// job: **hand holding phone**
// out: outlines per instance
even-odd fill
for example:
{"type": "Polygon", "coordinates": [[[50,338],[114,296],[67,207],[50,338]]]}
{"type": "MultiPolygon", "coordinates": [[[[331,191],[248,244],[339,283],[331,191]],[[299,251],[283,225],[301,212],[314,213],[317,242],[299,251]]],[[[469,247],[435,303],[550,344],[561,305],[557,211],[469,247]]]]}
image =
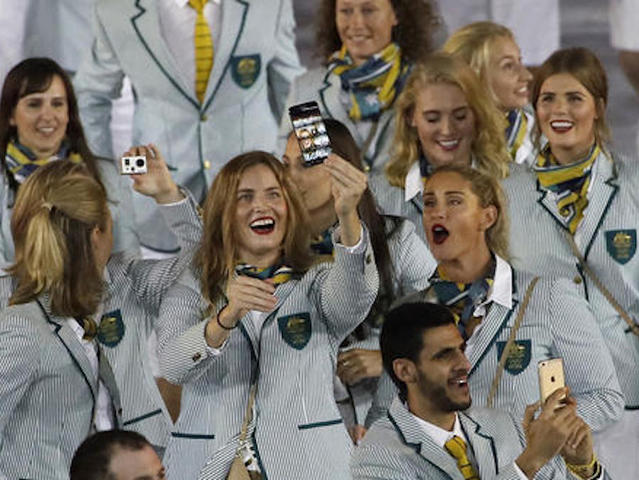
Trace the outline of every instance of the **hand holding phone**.
{"type": "Polygon", "coordinates": [[[289,108],[289,114],[296,138],[300,147],[304,166],[307,167],[323,163],[331,152],[330,142],[325,125],[320,112],[317,102],[314,101],[296,105],[289,108]]]}

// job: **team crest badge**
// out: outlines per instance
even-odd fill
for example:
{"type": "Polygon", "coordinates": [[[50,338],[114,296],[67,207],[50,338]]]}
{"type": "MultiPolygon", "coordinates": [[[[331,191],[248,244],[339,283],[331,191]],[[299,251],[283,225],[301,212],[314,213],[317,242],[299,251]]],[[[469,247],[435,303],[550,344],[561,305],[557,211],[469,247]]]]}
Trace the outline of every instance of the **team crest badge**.
{"type": "Polygon", "coordinates": [[[610,230],[605,232],[606,244],[607,251],[614,260],[622,265],[627,263],[635,255],[637,243],[636,234],[636,229],[631,230],[610,230]]]}
{"type": "Polygon", "coordinates": [[[259,54],[253,54],[255,55],[237,56],[231,58],[231,65],[232,77],[236,84],[242,88],[247,89],[253,85],[259,76],[261,68],[261,58],[259,54]]]}
{"type": "Polygon", "coordinates": [[[312,332],[310,314],[306,312],[280,317],[278,319],[278,325],[283,339],[292,347],[299,350],[303,349],[308,343],[311,337],[312,332]]]}
{"type": "Polygon", "coordinates": [[[125,333],[125,327],[120,310],[115,310],[117,311],[110,312],[103,315],[99,324],[97,334],[98,341],[105,346],[112,348],[118,345],[122,339],[125,333]]]}
{"type": "MultiPolygon", "coordinates": [[[[517,375],[525,370],[529,365],[531,358],[531,340],[517,340],[513,342],[506,360],[504,369],[513,375],[517,375]]],[[[502,341],[497,343],[498,362],[501,357],[507,342],[502,341]]]]}

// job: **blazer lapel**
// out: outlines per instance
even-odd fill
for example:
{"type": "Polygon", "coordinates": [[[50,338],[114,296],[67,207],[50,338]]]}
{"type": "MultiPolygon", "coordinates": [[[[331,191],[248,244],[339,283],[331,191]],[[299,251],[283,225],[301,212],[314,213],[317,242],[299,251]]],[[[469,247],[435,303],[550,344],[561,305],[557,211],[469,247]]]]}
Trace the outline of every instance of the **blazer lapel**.
{"type": "Polygon", "coordinates": [[[498,473],[498,463],[495,445],[493,437],[486,432],[482,431],[481,426],[463,412],[459,412],[459,416],[461,425],[470,446],[472,447],[475,459],[478,465],[480,478],[495,478],[498,473]]]}
{"type": "Polygon", "coordinates": [[[104,353],[102,348],[99,345],[98,350],[98,366],[99,364],[98,372],[100,380],[103,382],[109,392],[112,402],[113,409],[115,413],[114,417],[118,426],[121,426],[122,422],[122,412],[119,391],[110,363],[104,353]]]}
{"type": "Polygon", "coordinates": [[[184,96],[197,110],[201,109],[199,103],[194,93],[194,86],[186,84],[184,78],[180,75],[179,70],[175,65],[171,54],[166,45],[160,31],[158,13],[155,1],[147,0],[136,0],[136,6],[139,11],[131,18],[131,22],[136,33],[141,43],[161,71],[181,95],[184,96]]]}
{"type": "Polygon", "coordinates": [[[449,477],[454,480],[463,480],[463,476],[457,466],[455,459],[442,448],[437,445],[423,430],[399,399],[395,398],[388,412],[388,417],[405,443],[415,449],[424,459],[449,477]]]}
{"type": "MultiPolygon", "coordinates": [[[[223,3],[222,9],[223,9],[221,29],[218,44],[214,46],[214,61],[212,70],[209,78],[205,96],[206,100],[202,109],[203,112],[209,108],[231,64],[232,58],[243,33],[247,14],[250,7],[249,3],[244,0],[228,0],[223,3]]],[[[262,65],[261,68],[266,68],[266,65],[262,65]]]]}
{"type": "MultiPolygon", "coordinates": [[[[375,161],[379,161],[378,157],[383,149],[386,142],[384,141],[389,133],[389,128],[393,121],[394,113],[394,108],[390,108],[384,111],[383,111],[378,121],[377,130],[374,138],[369,146],[367,152],[364,152],[364,161],[368,166],[372,167],[375,161]]],[[[386,162],[386,160],[382,160],[382,164],[386,162]]],[[[394,131],[390,128],[390,132],[394,131]]]]}
{"type": "Polygon", "coordinates": [[[340,99],[341,91],[341,84],[338,76],[334,75],[328,70],[324,79],[324,84],[319,91],[319,95],[322,107],[328,117],[336,119],[345,125],[352,134],[358,145],[362,145],[365,139],[361,137],[355,124],[349,116],[340,99]]]}

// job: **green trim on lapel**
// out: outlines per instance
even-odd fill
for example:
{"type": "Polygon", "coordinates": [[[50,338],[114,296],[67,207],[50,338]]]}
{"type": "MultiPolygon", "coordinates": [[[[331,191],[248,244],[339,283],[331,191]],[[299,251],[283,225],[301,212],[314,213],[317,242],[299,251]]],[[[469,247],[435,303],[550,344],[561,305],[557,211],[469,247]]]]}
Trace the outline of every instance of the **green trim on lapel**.
{"type": "Polygon", "coordinates": [[[299,430],[304,430],[318,428],[328,426],[336,425],[342,423],[343,423],[343,419],[339,418],[341,419],[337,419],[326,421],[297,425],[299,430]]]}
{"type": "Polygon", "coordinates": [[[326,75],[323,80],[323,86],[319,89],[319,93],[320,99],[324,108],[324,110],[329,118],[334,118],[334,116],[328,108],[325,98],[324,92],[333,84],[327,80],[331,74],[331,70],[327,69],[326,75]]]}
{"type": "MultiPolygon", "coordinates": [[[[489,441],[490,444],[494,462],[495,472],[498,476],[499,472],[499,467],[494,439],[492,436],[485,435],[480,432],[481,427],[474,419],[464,412],[459,411],[457,415],[463,415],[467,419],[473,424],[475,425],[475,434],[489,441]]],[[[462,422],[460,422],[460,425],[465,434],[467,439],[470,438],[468,434],[465,430],[462,422]]],[[[478,463],[479,463],[479,459],[476,459],[478,463]]]]}
{"type": "Polygon", "coordinates": [[[536,184],[536,188],[537,192],[542,195],[537,199],[537,202],[542,208],[548,212],[553,219],[559,226],[563,230],[567,232],[569,231],[565,225],[556,217],[555,213],[551,210],[543,203],[548,193],[548,191],[542,188],[539,181],[537,179],[536,184]]]}
{"type": "Polygon", "coordinates": [[[511,265],[512,281],[512,307],[509,311],[502,322],[502,323],[493,337],[486,348],[473,366],[467,376],[470,377],[478,367],[488,353],[492,348],[492,347],[502,331],[508,323],[513,313],[516,309],[520,301],[514,298],[517,293],[516,282],[516,274],[515,270],[511,265]]]}
{"type": "Polygon", "coordinates": [[[254,430],[252,437],[253,441],[253,445],[255,450],[256,455],[261,474],[261,479],[263,480],[267,480],[268,478],[265,467],[264,467],[258,447],[256,438],[255,437],[255,432],[254,430]]]}
{"type": "Polygon", "coordinates": [[[393,118],[393,114],[389,114],[386,122],[381,131],[377,134],[377,138],[375,144],[373,155],[373,158],[369,160],[368,156],[365,154],[368,152],[362,152],[363,159],[366,164],[372,169],[374,160],[379,152],[380,146],[381,141],[385,134],[393,118]]]}
{"type": "Polygon", "coordinates": [[[582,283],[584,287],[585,297],[585,298],[589,303],[589,297],[588,284],[587,279],[581,265],[577,262],[576,265],[578,272],[582,279],[582,283]]]}
{"type": "Polygon", "coordinates": [[[198,102],[186,92],[181,87],[175,79],[170,75],[159,61],[141,33],[136,23],[139,18],[144,15],[147,11],[144,7],[140,5],[141,0],[136,0],[135,6],[140,11],[130,19],[132,25],[140,41],[158,67],[176,89],[200,112],[200,106],[198,102]]]}
{"type": "Polygon", "coordinates": [[[412,203],[421,215],[422,213],[423,215],[423,205],[422,201],[419,201],[415,199],[420,196],[417,196],[410,199],[410,203],[412,203]]]}
{"type": "MultiPolygon", "coordinates": [[[[612,193],[610,195],[603,212],[588,244],[585,251],[584,259],[587,260],[590,251],[598,234],[598,232],[609,210],[610,206],[612,202],[616,196],[619,190],[619,186],[612,181],[616,180],[616,172],[612,177],[605,181],[604,183],[613,189],[612,193]]],[[[614,169],[614,163],[613,166],[614,169]]]]}
{"type": "Polygon", "coordinates": [[[191,434],[176,432],[171,432],[171,436],[175,438],[192,439],[207,440],[211,440],[215,438],[214,434],[209,435],[207,434],[191,434]]]}
{"type": "Polygon", "coordinates": [[[204,104],[201,110],[203,113],[208,109],[216,95],[226,75],[231,62],[231,61],[244,30],[246,19],[250,5],[246,0],[234,0],[238,3],[241,4],[244,8],[242,19],[236,38],[223,70],[214,89],[209,98],[204,104]]]}
{"type": "Polygon", "coordinates": [[[152,417],[158,415],[162,413],[162,409],[158,409],[143,415],[139,416],[127,421],[122,423],[122,426],[126,426],[152,417]]]}

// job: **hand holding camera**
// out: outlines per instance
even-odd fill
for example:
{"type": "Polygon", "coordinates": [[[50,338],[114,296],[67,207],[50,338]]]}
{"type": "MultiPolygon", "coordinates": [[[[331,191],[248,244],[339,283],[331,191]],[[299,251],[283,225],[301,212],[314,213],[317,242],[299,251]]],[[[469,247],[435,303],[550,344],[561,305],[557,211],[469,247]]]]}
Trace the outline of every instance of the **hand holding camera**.
{"type": "Polygon", "coordinates": [[[158,204],[162,204],[178,202],[184,198],[178,187],[173,180],[162,155],[158,148],[152,144],[145,146],[135,146],[131,148],[125,153],[121,159],[121,173],[124,175],[130,175],[133,181],[133,187],[135,191],[144,195],[154,198],[158,204]]]}

